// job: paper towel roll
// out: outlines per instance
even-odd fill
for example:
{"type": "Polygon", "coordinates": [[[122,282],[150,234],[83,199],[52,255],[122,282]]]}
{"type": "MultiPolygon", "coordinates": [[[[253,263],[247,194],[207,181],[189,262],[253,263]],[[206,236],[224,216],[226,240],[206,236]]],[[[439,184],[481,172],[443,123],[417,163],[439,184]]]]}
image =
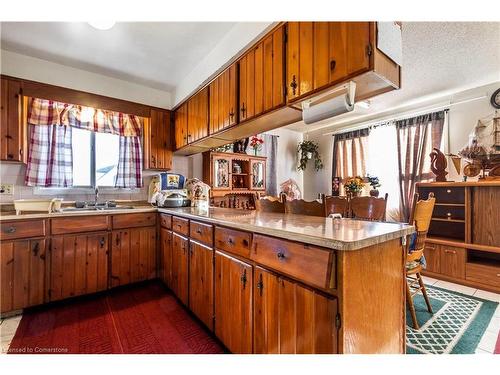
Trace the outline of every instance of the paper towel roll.
{"type": "Polygon", "coordinates": [[[354,103],[350,104],[347,100],[347,95],[342,95],[329,100],[322,103],[317,104],[303,110],[302,114],[303,120],[305,124],[311,124],[322,120],[340,115],[353,110],[354,108],[354,103]]]}

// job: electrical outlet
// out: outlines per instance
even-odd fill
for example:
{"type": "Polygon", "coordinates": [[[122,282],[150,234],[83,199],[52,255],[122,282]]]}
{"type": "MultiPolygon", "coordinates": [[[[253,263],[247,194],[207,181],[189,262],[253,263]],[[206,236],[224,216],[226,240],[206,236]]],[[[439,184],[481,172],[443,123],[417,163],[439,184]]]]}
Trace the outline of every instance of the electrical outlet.
{"type": "Polygon", "coordinates": [[[0,184],[0,194],[3,195],[13,195],[14,191],[14,185],[12,184],[0,184]]]}

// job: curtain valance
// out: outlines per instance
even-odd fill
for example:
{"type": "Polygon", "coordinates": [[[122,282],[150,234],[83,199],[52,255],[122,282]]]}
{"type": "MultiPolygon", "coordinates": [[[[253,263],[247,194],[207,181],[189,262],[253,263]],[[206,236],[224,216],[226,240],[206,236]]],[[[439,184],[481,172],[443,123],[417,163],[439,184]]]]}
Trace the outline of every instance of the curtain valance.
{"type": "Polygon", "coordinates": [[[97,132],[114,134],[126,137],[139,137],[141,134],[142,122],[142,118],[138,116],[77,105],[48,100],[36,98],[30,98],[28,112],[28,123],[32,125],[64,125],[97,132]]]}

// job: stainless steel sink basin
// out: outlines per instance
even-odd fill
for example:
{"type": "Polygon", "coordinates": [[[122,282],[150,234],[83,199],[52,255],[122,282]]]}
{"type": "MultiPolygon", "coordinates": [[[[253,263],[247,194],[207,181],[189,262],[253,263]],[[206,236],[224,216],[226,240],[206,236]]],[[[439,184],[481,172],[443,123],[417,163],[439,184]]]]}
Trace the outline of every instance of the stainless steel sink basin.
{"type": "Polygon", "coordinates": [[[75,212],[96,211],[110,211],[117,210],[130,209],[134,209],[134,207],[132,206],[122,206],[110,207],[102,206],[98,207],[92,206],[88,206],[90,207],[84,207],[80,208],[72,207],[64,208],[63,207],[62,212],[75,212]]]}

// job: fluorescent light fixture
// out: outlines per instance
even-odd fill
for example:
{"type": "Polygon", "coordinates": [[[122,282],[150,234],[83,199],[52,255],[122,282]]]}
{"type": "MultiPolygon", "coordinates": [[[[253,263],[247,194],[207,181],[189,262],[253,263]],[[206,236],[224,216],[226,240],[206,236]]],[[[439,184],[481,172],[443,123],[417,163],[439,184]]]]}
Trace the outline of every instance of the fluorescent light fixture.
{"type": "Polygon", "coordinates": [[[115,21],[105,20],[95,20],[93,21],[89,21],[88,24],[95,28],[99,30],[108,30],[112,28],[115,24],[116,23],[115,21]]]}

